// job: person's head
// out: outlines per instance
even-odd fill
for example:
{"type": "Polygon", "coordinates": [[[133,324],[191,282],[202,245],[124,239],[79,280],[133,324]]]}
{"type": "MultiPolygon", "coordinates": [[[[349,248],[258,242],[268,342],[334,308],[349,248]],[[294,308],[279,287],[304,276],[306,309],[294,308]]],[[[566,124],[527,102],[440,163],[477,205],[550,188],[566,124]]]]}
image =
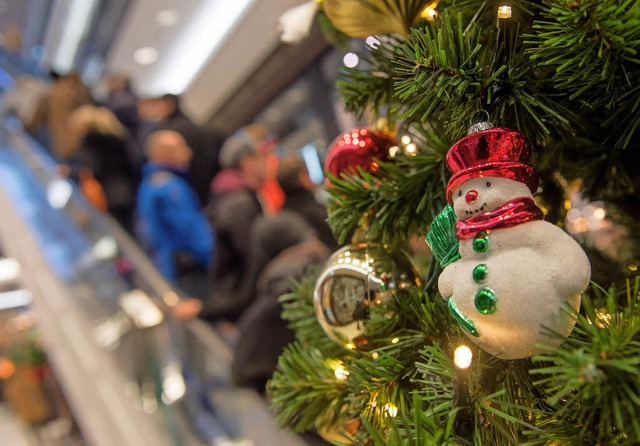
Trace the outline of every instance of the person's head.
{"type": "Polygon", "coordinates": [[[265,128],[259,125],[250,125],[242,128],[235,133],[225,141],[220,151],[219,160],[221,167],[228,170],[235,170],[241,172],[246,180],[257,187],[261,186],[264,182],[266,177],[266,167],[267,157],[274,145],[265,128]]]}
{"type": "Polygon", "coordinates": [[[285,195],[303,189],[311,191],[316,187],[311,180],[305,163],[302,159],[295,157],[291,157],[280,160],[277,171],[277,180],[285,195]]]}
{"type": "Polygon", "coordinates": [[[149,161],[182,170],[188,169],[192,156],[192,151],[183,137],[177,132],[170,130],[159,130],[150,134],[147,139],[145,145],[145,152],[149,161]]]}
{"type": "Polygon", "coordinates": [[[119,74],[115,74],[108,77],[107,82],[107,88],[110,93],[117,92],[132,91],[132,86],[130,78],[124,75],[119,74]]]}
{"type": "Polygon", "coordinates": [[[165,94],[159,98],[159,104],[163,118],[163,119],[167,119],[173,115],[177,112],[181,111],[180,96],[173,94],[165,94]]]}

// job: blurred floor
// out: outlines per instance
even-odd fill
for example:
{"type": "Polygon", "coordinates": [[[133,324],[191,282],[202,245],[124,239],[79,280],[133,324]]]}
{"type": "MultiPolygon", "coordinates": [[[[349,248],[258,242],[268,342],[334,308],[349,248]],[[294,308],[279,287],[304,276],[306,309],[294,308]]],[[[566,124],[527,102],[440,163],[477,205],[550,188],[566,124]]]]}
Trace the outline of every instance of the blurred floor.
{"type": "Polygon", "coordinates": [[[17,418],[9,407],[5,404],[0,404],[0,438],[3,445],[12,446],[36,446],[41,444],[37,439],[34,433],[17,418]]]}

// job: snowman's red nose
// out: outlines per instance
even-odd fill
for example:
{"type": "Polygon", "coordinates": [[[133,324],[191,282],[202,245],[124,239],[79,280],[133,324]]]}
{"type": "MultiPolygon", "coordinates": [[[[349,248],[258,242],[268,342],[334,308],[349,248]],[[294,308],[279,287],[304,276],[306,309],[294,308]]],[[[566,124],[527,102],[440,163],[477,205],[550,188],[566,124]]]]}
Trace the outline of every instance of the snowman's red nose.
{"type": "Polygon", "coordinates": [[[473,190],[469,190],[465,195],[465,200],[467,203],[471,203],[475,201],[478,197],[478,195],[477,191],[473,190]]]}

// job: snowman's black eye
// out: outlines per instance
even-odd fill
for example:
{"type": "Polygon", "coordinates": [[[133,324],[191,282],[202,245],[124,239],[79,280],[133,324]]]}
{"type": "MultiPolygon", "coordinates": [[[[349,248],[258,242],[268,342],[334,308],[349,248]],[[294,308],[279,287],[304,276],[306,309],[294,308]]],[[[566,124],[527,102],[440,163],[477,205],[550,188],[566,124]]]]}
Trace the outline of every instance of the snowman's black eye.
{"type": "Polygon", "coordinates": [[[463,191],[459,190],[457,195],[460,197],[461,195],[462,197],[462,192],[463,191]]]}
{"type": "Polygon", "coordinates": [[[491,186],[491,182],[487,181],[486,183],[486,187],[490,187],[491,186]]]}

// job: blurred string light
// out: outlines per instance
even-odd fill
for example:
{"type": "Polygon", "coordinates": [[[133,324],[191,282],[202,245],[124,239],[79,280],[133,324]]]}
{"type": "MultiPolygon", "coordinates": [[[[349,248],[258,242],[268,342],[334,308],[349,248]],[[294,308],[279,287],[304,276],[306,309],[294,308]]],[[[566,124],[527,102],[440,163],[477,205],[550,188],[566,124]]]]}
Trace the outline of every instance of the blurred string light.
{"type": "Polygon", "coordinates": [[[416,156],[418,153],[418,147],[413,141],[410,135],[406,134],[401,136],[399,141],[399,145],[393,146],[389,149],[389,154],[390,158],[394,158],[396,156],[401,152],[408,156],[416,156]]]}
{"type": "Polygon", "coordinates": [[[346,67],[350,68],[354,68],[358,65],[359,61],[359,58],[356,53],[350,52],[344,55],[343,59],[343,63],[346,67]]]}

